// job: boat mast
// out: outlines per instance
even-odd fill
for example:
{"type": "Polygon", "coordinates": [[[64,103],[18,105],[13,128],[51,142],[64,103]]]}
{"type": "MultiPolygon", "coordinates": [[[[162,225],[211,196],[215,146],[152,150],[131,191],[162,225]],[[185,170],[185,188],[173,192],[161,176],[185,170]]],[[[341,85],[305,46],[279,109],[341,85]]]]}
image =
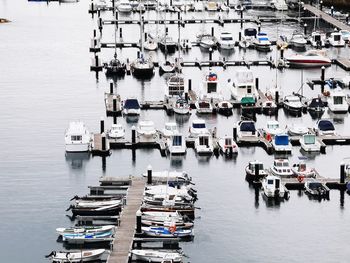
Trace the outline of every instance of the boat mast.
{"type": "MultiPolygon", "coordinates": [[[[115,21],[114,32],[114,43],[115,41],[114,49],[115,53],[114,54],[114,58],[117,59],[117,29],[118,29],[117,25],[117,21],[115,21]]],[[[115,5],[113,5],[114,7],[113,11],[115,16],[115,20],[116,18],[116,9],[115,5]]],[[[114,2],[114,0],[113,0],[113,4],[114,2]]]]}

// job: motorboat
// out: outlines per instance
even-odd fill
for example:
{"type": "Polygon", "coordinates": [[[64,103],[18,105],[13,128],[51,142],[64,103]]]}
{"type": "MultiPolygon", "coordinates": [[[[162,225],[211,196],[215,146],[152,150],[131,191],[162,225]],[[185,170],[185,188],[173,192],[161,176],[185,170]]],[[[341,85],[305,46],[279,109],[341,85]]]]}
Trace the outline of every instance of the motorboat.
{"type": "Polygon", "coordinates": [[[184,115],[190,114],[190,110],[191,110],[190,106],[186,100],[181,97],[174,101],[173,106],[173,110],[175,114],[184,115]]]}
{"type": "Polygon", "coordinates": [[[131,70],[133,74],[136,78],[143,79],[148,79],[152,77],[154,73],[154,65],[151,59],[145,59],[143,54],[141,54],[139,58],[138,58],[133,62],[131,64],[131,70]]]}
{"type": "Polygon", "coordinates": [[[208,1],[205,6],[205,9],[208,11],[218,11],[219,9],[218,3],[215,1],[208,1]]]}
{"type": "Polygon", "coordinates": [[[317,31],[313,31],[309,39],[312,46],[313,47],[319,48],[324,47],[327,39],[325,34],[317,31]]]}
{"type": "MultiPolygon", "coordinates": [[[[161,182],[168,182],[168,184],[174,184],[187,185],[191,184],[192,178],[184,171],[170,171],[167,170],[163,171],[158,171],[160,172],[154,171],[152,173],[152,181],[156,183],[161,182]]],[[[160,212],[147,212],[143,213],[143,216],[162,216],[164,215],[160,212]]],[[[165,216],[174,216],[174,213],[173,213],[169,215],[169,212],[166,212],[165,216]]],[[[142,174],[143,178],[148,176],[147,172],[142,174]]]]}
{"type": "Polygon", "coordinates": [[[241,102],[242,99],[247,97],[252,99],[256,101],[256,100],[258,96],[258,92],[255,85],[255,80],[252,71],[247,69],[248,70],[240,70],[236,71],[232,82],[231,91],[231,96],[237,101],[241,102]]]}
{"type": "Polygon", "coordinates": [[[270,3],[273,5],[276,10],[281,11],[288,11],[288,5],[287,5],[285,0],[274,0],[270,3]]]}
{"type": "Polygon", "coordinates": [[[233,38],[232,33],[228,32],[222,32],[220,35],[218,42],[220,49],[230,50],[234,49],[235,45],[235,42],[233,38]]]}
{"type": "Polygon", "coordinates": [[[152,51],[153,51],[157,50],[158,46],[158,43],[153,39],[149,37],[144,43],[143,45],[145,50],[152,51]]]}
{"type": "Polygon", "coordinates": [[[288,134],[292,136],[301,136],[305,134],[309,133],[309,128],[303,125],[294,124],[290,124],[292,125],[287,126],[288,134]]]}
{"type": "Polygon", "coordinates": [[[239,46],[244,49],[252,47],[254,45],[253,43],[257,35],[257,30],[254,28],[245,28],[241,33],[241,39],[239,42],[239,46]]]}
{"type": "Polygon", "coordinates": [[[301,115],[302,109],[303,109],[303,105],[301,101],[299,96],[293,95],[288,95],[284,97],[283,104],[284,109],[289,112],[293,114],[301,115]]]}
{"type": "Polygon", "coordinates": [[[318,120],[316,123],[314,130],[317,136],[318,135],[322,136],[326,135],[331,136],[337,135],[335,128],[331,120],[325,119],[320,119],[322,120],[318,120]]]}
{"type": "Polygon", "coordinates": [[[272,175],[269,175],[262,179],[262,186],[264,194],[267,198],[284,199],[288,199],[289,197],[289,192],[286,188],[282,183],[280,177],[272,175]]]}
{"type": "Polygon", "coordinates": [[[208,74],[206,74],[200,86],[200,99],[203,100],[207,99],[211,101],[213,103],[218,103],[218,102],[223,100],[223,97],[220,85],[217,74],[214,72],[210,70],[208,74]]]}
{"type": "Polygon", "coordinates": [[[232,137],[226,135],[218,140],[218,144],[220,152],[226,156],[230,156],[233,154],[237,154],[238,152],[238,147],[236,143],[233,139],[232,137]]]}
{"type": "Polygon", "coordinates": [[[140,115],[141,110],[140,105],[137,99],[135,98],[130,97],[125,100],[123,106],[123,114],[126,115],[140,115]]]}
{"type": "Polygon", "coordinates": [[[67,211],[72,210],[73,216],[82,215],[114,215],[118,214],[121,210],[122,205],[122,201],[121,200],[117,200],[111,199],[113,200],[109,200],[97,201],[96,200],[90,201],[85,200],[83,201],[77,201],[73,204],[72,204],[65,210],[67,211]]]}
{"type": "Polygon", "coordinates": [[[314,98],[313,98],[307,103],[307,107],[308,111],[315,113],[319,113],[324,112],[325,108],[325,103],[318,97],[314,98]]]}
{"type": "Polygon", "coordinates": [[[327,198],[329,195],[329,188],[324,184],[316,180],[307,180],[304,185],[305,189],[305,193],[314,197],[323,198],[327,198]]]}
{"type": "Polygon", "coordinates": [[[154,122],[149,120],[144,120],[146,121],[140,121],[137,127],[137,129],[136,131],[140,141],[143,142],[150,142],[154,141],[157,135],[157,132],[155,128],[154,127],[154,122]]]}
{"type": "Polygon", "coordinates": [[[350,39],[350,32],[347,30],[340,30],[339,32],[341,33],[342,37],[342,39],[346,42],[348,42],[350,39]]]}
{"type": "Polygon", "coordinates": [[[158,43],[159,46],[162,51],[168,53],[174,53],[176,51],[178,43],[174,40],[173,39],[172,37],[168,36],[164,36],[163,39],[162,37],[158,43]]]}
{"type": "Polygon", "coordinates": [[[173,237],[184,238],[188,237],[187,238],[192,236],[192,229],[184,229],[173,227],[174,228],[170,227],[142,227],[141,229],[146,236],[157,237],[166,237],[170,238],[173,237]]]}
{"type": "Polygon", "coordinates": [[[253,42],[255,48],[259,51],[269,52],[271,49],[271,43],[267,34],[268,33],[260,32],[260,34],[259,32],[253,42]]]}
{"type": "Polygon", "coordinates": [[[131,253],[136,260],[139,260],[147,262],[157,262],[161,263],[166,262],[174,262],[172,263],[178,262],[182,262],[182,254],[178,252],[174,252],[174,250],[164,250],[144,249],[133,249],[132,248],[131,253]]]}
{"type": "Polygon", "coordinates": [[[177,124],[174,122],[168,122],[164,124],[166,125],[165,126],[163,130],[162,131],[163,136],[165,137],[169,137],[177,133],[178,133],[178,131],[177,124]]]}
{"type": "Polygon", "coordinates": [[[91,142],[92,138],[90,133],[87,129],[84,123],[80,121],[76,121],[78,122],[70,122],[65,134],[65,146],[66,152],[87,152],[90,150],[91,142]]]}
{"type": "Polygon", "coordinates": [[[295,175],[291,167],[288,159],[275,159],[272,166],[271,166],[270,170],[273,175],[286,178],[287,176],[287,178],[295,176],[295,175]]]}
{"type": "Polygon", "coordinates": [[[117,55],[115,54],[113,59],[107,64],[104,64],[104,67],[106,71],[106,76],[124,76],[126,71],[126,64],[117,59],[117,55]]]}
{"type": "Polygon", "coordinates": [[[187,50],[192,49],[192,42],[188,39],[181,39],[180,47],[184,50],[189,51],[187,50]]]}
{"type": "Polygon", "coordinates": [[[245,6],[242,4],[237,4],[234,6],[234,10],[237,12],[243,12],[245,10],[245,6]]]}
{"type": "Polygon", "coordinates": [[[111,128],[107,133],[109,138],[116,139],[123,138],[125,135],[125,130],[121,124],[112,124],[111,128]]]}
{"type": "Polygon", "coordinates": [[[117,10],[122,13],[130,13],[132,10],[133,9],[129,1],[127,0],[120,0],[119,4],[117,6],[117,10]]]}
{"type": "Polygon", "coordinates": [[[205,99],[198,99],[195,103],[196,111],[197,109],[197,114],[209,114],[213,113],[213,107],[210,101],[211,100],[205,99]]]}
{"type": "Polygon", "coordinates": [[[199,34],[201,35],[197,35],[197,42],[199,42],[200,47],[205,48],[203,49],[207,49],[214,48],[217,44],[217,39],[213,36],[210,34],[199,34]]]}
{"type": "Polygon", "coordinates": [[[307,41],[304,36],[304,35],[298,32],[294,32],[290,40],[289,39],[289,44],[296,48],[303,49],[305,49],[307,42],[307,41]]]}
{"type": "Polygon", "coordinates": [[[160,75],[164,74],[165,73],[175,73],[176,69],[176,64],[173,62],[168,61],[170,60],[166,60],[165,62],[159,65],[159,71],[160,75]]]}
{"type": "Polygon", "coordinates": [[[320,142],[317,139],[315,134],[304,134],[299,140],[301,147],[301,149],[305,151],[306,152],[320,152],[321,146],[320,142]]]}
{"type": "Polygon", "coordinates": [[[268,175],[268,173],[266,169],[264,169],[264,166],[262,162],[257,160],[253,160],[255,161],[250,161],[246,167],[245,168],[246,176],[246,180],[249,181],[258,181],[268,175]]]}
{"type": "Polygon", "coordinates": [[[79,226],[67,228],[56,228],[56,233],[60,236],[64,235],[65,234],[75,234],[79,233],[79,234],[83,233],[90,234],[97,233],[101,233],[105,232],[114,231],[115,227],[114,225],[104,225],[102,226],[79,226]]]}
{"type": "Polygon", "coordinates": [[[207,133],[205,134],[199,134],[195,139],[195,150],[198,155],[209,155],[213,154],[214,149],[213,148],[213,143],[212,139],[211,134],[207,133]]]}
{"type": "Polygon", "coordinates": [[[278,108],[276,104],[273,100],[268,100],[270,99],[263,101],[261,108],[262,106],[262,112],[267,115],[272,115],[276,114],[276,113],[278,110],[278,108]]]}
{"type": "Polygon", "coordinates": [[[200,119],[193,119],[189,128],[190,137],[196,137],[201,134],[208,134],[208,129],[207,129],[205,121],[200,119]]]}
{"type": "Polygon", "coordinates": [[[112,239],[114,234],[114,230],[110,231],[92,233],[66,233],[62,235],[62,240],[63,242],[67,242],[69,244],[77,244],[81,245],[87,243],[93,243],[110,242],[112,239]]]}
{"type": "Polygon", "coordinates": [[[329,95],[327,98],[327,104],[330,111],[334,113],[339,113],[339,114],[343,113],[347,113],[349,109],[349,105],[348,105],[346,96],[342,89],[338,87],[338,88],[331,90],[330,89],[329,95]]]}
{"type": "Polygon", "coordinates": [[[183,135],[179,133],[175,133],[171,135],[167,141],[168,153],[169,151],[170,155],[182,155],[186,154],[186,144],[185,139],[183,135]]]}
{"type": "Polygon", "coordinates": [[[219,114],[221,114],[225,116],[229,116],[233,114],[233,107],[232,103],[231,103],[228,101],[220,101],[217,105],[217,109],[219,114]]]}
{"type": "Polygon", "coordinates": [[[175,97],[182,96],[185,92],[185,88],[184,79],[181,75],[175,74],[168,79],[167,83],[166,98],[177,96],[175,97]]]}
{"type": "Polygon", "coordinates": [[[302,182],[305,178],[316,178],[317,174],[315,169],[313,168],[308,167],[305,162],[306,161],[301,161],[297,164],[293,164],[292,170],[297,177],[298,181],[302,182]]]}
{"type": "Polygon", "coordinates": [[[345,42],[342,36],[342,34],[343,33],[335,31],[337,32],[332,32],[329,38],[328,39],[330,45],[334,47],[343,47],[345,46],[345,42]]]}
{"type": "Polygon", "coordinates": [[[324,66],[326,67],[331,65],[331,61],[327,56],[326,58],[326,54],[325,50],[310,50],[305,53],[305,54],[301,55],[297,54],[289,57],[285,57],[290,67],[297,68],[303,68],[320,67],[324,66]]]}
{"type": "Polygon", "coordinates": [[[287,154],[292,152],[292,146],[289,140],[289,136],[287,134],[283,134],[283,133],[281,134],[277,134],[275,135],[273,140],[272,141],[272,145],[276,153],[287,153],[287,154]]]}
{"type": "Polygon", "coordinates": [[[76,262],[87,262],[100,260],[105,251],[105,249],[95,249],[93,250],[71,250],[63,252],[61,251],[59,252],[53,251],[48,255],[44,257],[51,259],[50,260],[53,262],[67,263],[76,262]]]}
{"type": "Polygon", "coordinates": [[[254,121],[244,120],[238,122],[237,137],[237,141],[241,141],[246,139],[250,141],[259,141],[258,131],[256,130],[254,121]]]}
{"type": "Polygon", "coordinates": [[[279,122],[275,120],[268,120],[266,124],[266,129],[265,127],[264,131],[266,135],[269,134],[273,137],[278,134],[282,134],[284,132],[283,129],[281,129],[279,122]]]}

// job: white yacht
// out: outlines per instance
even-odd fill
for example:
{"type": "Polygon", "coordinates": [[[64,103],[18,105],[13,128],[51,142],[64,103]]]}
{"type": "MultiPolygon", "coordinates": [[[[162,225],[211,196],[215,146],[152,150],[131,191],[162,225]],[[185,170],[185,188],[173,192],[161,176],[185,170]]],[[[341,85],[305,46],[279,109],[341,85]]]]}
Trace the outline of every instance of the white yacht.
{"type": "Polygon", "coordinates": [[[296,32],[294,32],[289,42],[292,45],[296,48],[305,48],[306,44],[307,44],[307,40],[305,38],[303,34],[296,32]]]}
{"type": "Polygon", "coordinates": [[[147,120],[143,121],[140,121],[137,127],[137,135],[141,143],[142,142],[151,142],[155,141],[156,137],[156,128],[155,130],[153,121],[147,120]]]}
{"type": "Polygon", "coordinates": [[[132,7],[129,1],[127,0],[121,0],[118,6],[117,7],[118,11],[124,13],[128,13],[132,11],[132,7]]]}
{"type": "Polygon", "coordinates": [[[86,152],[90,150],[91,140],[92,138],[84,123],[80,121],[76,121],[78,122],[70,122],[65,134],[65,146],[66,152],[86,152]]]}
{"type": "Polygon", "coordinates": [[[263,191],[265,196],[269,198],[276,198],[280,199],[285,198],[287,199],[289,196],[289,192],[282,183],[280,178],[276,176],[270,175],[269,175],[264,178],[263,177],[262,185],[263,191]]]}
{"type": "Polygon", "coordinates": [[[267,52],[271,50],[271,43],[267,34],[262,32],[259,32],[253,42],[254,45],[257,50],[267,52]]]}
{"type": "Polygon", "coordinates": [[[126,115],[140,115],[141,110],[140,105],[137,99],[135,98],[128,98],[124,101],[123,110],[123,114],[126,115]]]}
{"type": "Polygon", "coordinates": [[[223,97],[220,85],[217,74],[210,70],[209,69],[209,73],[205,75],[204,79],[200,85],[200,99],[209,99],[212,103],[217,103],[223,100],[223,97]]]}
{"type": "Polygon", "coordinates": [[[321,146],[320,142],[317,139],[315,134],[304,134],[299,140],[301,147],[301,149],[305,151],[306,152],[320,152],[321,146]]]}
{"type": "Polygon", "coordinates": [[[228,136],[224,136],[218,140],[218,145],[221,153],[225,155],[236,154],[238,153],[238,147],[236,143],[233,139],[232,137],[228,136]]]}
{"type": "Polygon", "coordinates": [[[195,150],[198,155],[211,155],[213,152],[213,143],[211,135],[208,133],[204,133],[206,134],[200,134],[196,137],[195,142],[195,150]]]}
{"type": "Polygon", "coordinates": [[[327,100],[329,110],[333,112],[334,113],[347,113],[349,108],[349,105],[348,105],[346,96],[342,89],[338,87],[339,88],[333,89],[335,90],[330,90],[330,94],[327,100]]]}
{"type": "Polygon", "coordinates": [[[274,137],[273,141],[272,139],[272,145],[276,153],[287,153],[287,154],[292,152],[292,146],[289,140],[289,136],[286,134],[276,134],[274,137]]]}
{"type": "Polygon", "coordinates": [[[309,40],[310,40],[311,45],[314,47],[324,47],[325,45],[326,39],[326,35],[323,33],[317,31],[313,31],[311,35],[309,40]]]}
{"type": "Polygon", "coordinates": [[[186,154],[186,144],[185,139],[183,135],[179,133],[173,133],[167,140],[167,144],[168,150],[171,155],[182,155],[186,154]]]}
{"type": "Polygon", "coordinates": [[[218,42],[220,49],[230,50],[234,49],[235,45],[235,42],[233,38],[232,33],[226,32],[222,32],[220,35],[218,42]]]}
{"type": "Polygon", "coordinates": [[[166,137],[171,137],[173,135],[178,133],[177,124],[174,122],[169,122],[165,123],[165,126],[163,130],[162,131],[163,136],[166,137]]]}
{"type": "Polygon", "coordinates": [[[328,39],[329,42],[331,46],[336,47],[343,47],[345,46],[345,42],[343,38],[341,33],[339,32],[333,32],[328,39]]]}
{"type": "Polygon", "coordinates": [[[109,138],[116,139],[120,138],[124,138],[125,134],[125,130],[121,124],[112,124],[111,128],[107,133],[109,138]]]}
{"type": "Polygon", "coordinates": [[[318,120],[315,126],[314,130],[316,134],[317,135],[322,136],[327,135],[331,136],[333,135],[337,135],[335,128],[331,120],[323,119],[319,119],[321,120],[318,120]]]}
{"type": "Polygon", "coordinates": [[[273,175],[283,177],[291,177],[295,174],[294,173],[291,167],[288,159],[275,159],[273,164],[270,170],[273,175]]]}
{"type": "Polygon", "coordinates": [[[231,91],[231,96],[235,99],[240,102],[243,98],[248,97],[253,98],[255,101],[258,96],[258,92],[256,89],[255,84],[255,80],[252,71],[247,69],[248,70],[242,70],[236,71],[232,82],[231,91]]]}
{"type": "Polygon", "coordinates": [[[208,129],[207,129],[205,121],[200,119],[196,119],[194,120],[193,120],[189,129],[190,135],[190,137],[196,137],[200,134],[206,134],[208,133],[208,129]]]}
{"type": "Polygon", "coordinates": [[[303,106],[302,101],[301,103],[300,97],[293,95],[286,95],[283,101],[283,106],[288,112],[296,114],[301,114],[303,106]]]}

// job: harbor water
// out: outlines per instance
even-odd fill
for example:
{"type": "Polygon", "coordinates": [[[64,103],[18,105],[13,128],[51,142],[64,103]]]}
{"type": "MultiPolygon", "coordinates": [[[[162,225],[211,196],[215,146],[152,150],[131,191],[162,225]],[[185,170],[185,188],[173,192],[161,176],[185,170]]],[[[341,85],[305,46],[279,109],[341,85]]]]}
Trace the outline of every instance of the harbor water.
{"type": "MultiPolygon", "coordinates": [[[[256,197],[255,190],[245,180],[245,167],[250,160],[259,159],[269,168],[274,158],[258,147],[240,148],[237,157],[227,160],[223,156],[197,157],[193,149],[188,149],[186,156],[173,158],[161,156],[158,150],[138,149],[134,161],[130,150],[113,150],[111,156],[107,157],[104,170],[101,157],[93,157],[87,154],[66,155],[64,147],[64,132],[71,120],[82,120],[91,131],[98,132],[101,117],[106,118],[106,127],[110,127],[113,119],[105,117],[104,93],[108,92],[110,80],[102,73],[97,81],[89,69],[92,55],[89,51],[90,39],[97,23],[88,13],[89,1],[84,0],[73,4],[0,0],[0,16],[9,19],[10,23],[0,25],[0,114],[1,118],[0,133],[0,201],[1,221],[0,262],[48,262],[43,256],[54,250],[62,250],[62,244],[57,242],[56,228],[69,226],[73,223],[65,215],[71,196],[88,194],[88,185],[97,185],[100,176],[140,176],[150,163],[154,170],[183,170],[193,177],[199,197],[194,241],[180,244],[191,263],[214,262],[348,262],[350,252],[346,246],[349,239],[347,229],[350,216],[350,196],[334,189],[330,192],[330,200],[317,201],[309,199],[302,191],[291,191],[290,199],[279,204],[267,202],[260,193],[256,197]]],[[[307,79],[318,79],[321,73],[319,69],[277,71],[264,66],[252,66],[255,77],[259,77],[260,89],[265,90],[278,84],[285,94],[296,92],[307,79]]],[[[163,100],[167,76],[158,76],[158,69],[152,80],[140,81],[130,76],[116,80],[117,92],[123,98],[132,95],[142,100],[163,100]]],[[[327,146],[326,154],[307,155],[307,163],[318,171],[323,177],[339,178],[339,166],[342,159],[349,156],[349,146],[327,146]]],[[[166,121],[176,121],[183,133],[187,134],[190,121],[198,116],[194,113],[189,117],[168,116],[165,111],[149,111],[142,111],[140,118],[154,120],[157,129],[162,130],[166,121]]],[[[181,37],[194,41],[195,34],[205,30],[209,32],[213,26],[217,35],[224,30],[230,31],[238,38],[240,24],[228,24],[224,26],[196,24],[181,28],[181,37]]],[[[237,109],[229,119],[218,114],[204,117],[210,129],[217,128],[218,136],[231,135],[233,126],[240,118],[237,109]]],[[[260,53],[254,50],[242,51],[237,48],[234,52],[224,53],[214,50],[213,59],[225,57],[230,60],[276,59],[275,51],[268,53],[260,53]]],[[[283,23],[262,23],[262,31],[267,31],[274,40],[278,34],[291,35],[300,25],[283,23]]],[[[306,113],[300,118],[287,116],[280,108],[278,120],[283,127],[292,123],[314,127],[316,120],[306,113]]],[[[332,119],[339,134],[350,135],[350,123],[348,114],[336,115],[326,112],[323,117],[332,119]]],[[[197,90],[208,69],[186,68],[182,71],[186,79],[191,78],[193,89],[197,90]]],[[[222,86],[229,87],[228,79],[232,78],[237,67],[215,68],[222,86]]],[[[135,42],[139,40],[139,25],[128,25],[123,28],[125,42],[135,42]]],[[[195,46],[190,52],[181,54],[184,60],[207,60],[209,55],[195,46]]],[[[332,58],[349,57],[350,47],[339,49],[329,48],[327,54],[332,58]]],[[[333,65],[326,69],[326,77],[343,77],[349,74],[337,66],[333,65]]],[[[123,59],[135,60],[137,49],[118,49],[118,56],[123,59]]],[[[106,25],[103,30],[103,41],[114,42],[114,27],[106,25]]],[[[125,126],[127,138],[131,138],[131,127],[137,123],[119,116],[117,121],[125,126]]],[[[272,11],[248,11],[244,16],[281,15],[272,11]]],[[[319,94],[319,87],[312,90],[304,84],[303,94],[309,98],[319,94]]],[[[106,62],[113,57],[114,49],[106,49],[101,52],[101,59],[106,62]]],[[[289,160],[293,163],[298,162],[298,157],[304,155],[296,145],[289,160]]],[[[271,117],[257,115],[257,128],[263,128],[271,117]]],[[[173,25],[168,27],[170,35],[177,39],[177,26],[173,25]]],[[[151,56],[162,62],[164,55],[159,51],[151,56]]],[[[167,18],[177,18],[176,14],[167,13],[167,18]]],[[[155,26],[146,26],[146,30],[156,30],[155,26]]],[[[112,12],[102,15],[112,18],[112,12]]],[[[189,13],[183,16],[189,18],[195,15],[189,13]]],[[[284,55],[295,53],[289,49],[284,55]]],[[[157,30],[165,31],[163,24],[157,30]]],[[[133,18],[138,19],[138,14],[131,14],[133,18]]],[[[155,11],[148,16],[155,18],[155,11]]]]}

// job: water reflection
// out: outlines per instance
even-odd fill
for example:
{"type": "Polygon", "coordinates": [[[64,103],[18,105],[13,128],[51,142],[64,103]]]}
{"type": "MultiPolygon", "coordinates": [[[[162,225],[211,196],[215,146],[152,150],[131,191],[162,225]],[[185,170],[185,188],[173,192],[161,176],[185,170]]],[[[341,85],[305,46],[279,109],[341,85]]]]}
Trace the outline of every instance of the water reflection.
{"type": "Polygon", "coordinates": [[[78,170],[82,168],[84,164],[84,161],[88,161],[90,158],[90,153],[86,152],[81,152],[83,153],[66,153],[65,156],[66,161],[69,165],[69,167],[73,170],[78,170]]]}
{"type": "Polygon", "coordinates": [[[170,163],[171,167],[176,168],[174,169],[178,168],[182,168],[183,166],[183,162],[186,158],[186,155],[182,155],[184,156],[170,156],[170,163]]]}

